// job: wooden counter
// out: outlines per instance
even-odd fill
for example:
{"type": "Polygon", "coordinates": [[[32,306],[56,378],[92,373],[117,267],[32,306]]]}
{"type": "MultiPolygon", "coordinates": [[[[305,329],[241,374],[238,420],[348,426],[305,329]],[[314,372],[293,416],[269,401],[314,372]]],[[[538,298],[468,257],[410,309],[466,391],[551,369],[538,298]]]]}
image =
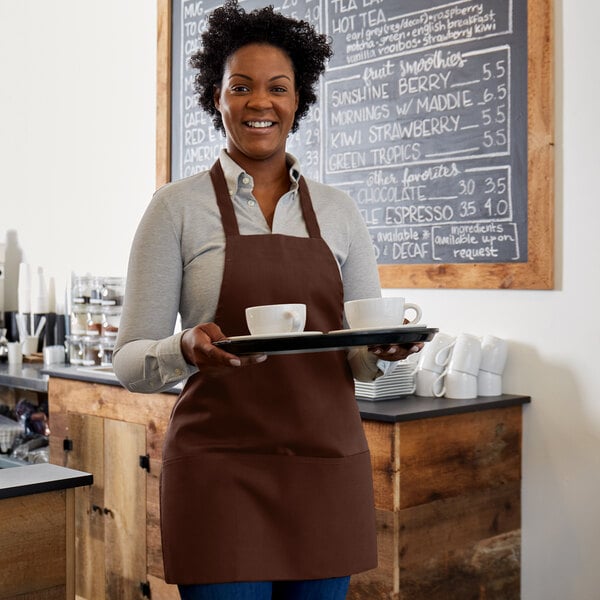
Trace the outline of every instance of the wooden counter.
{"type": "Polygon", "coordinates": [[[0,545],[3,563],[0,572],[0,599],[39,600],[73,600],[75,596],[75,512],[74,487],[92,485],[92,475],[49,464],[40,464],[0,469],[0,545]]]}
{"type": "MultiPolygon", "coordinates": [[[[382,402],[358,402],[372,456],[378,527],[379,568],[353,577],[348,600],[464,600],[468,598],[507,600],[519,598],[520,562],[521,413],[526,396],[506,395],[495,398],[460,401],[412,397],[382,402]]],[[[77,514],[77,595],[90,600],[140,598],[140,591],[151,594],[153,600],[179,600],[175,587],[164,583],[159,527],[159,482],[162,443],[176,394],[137,394],[128,392],[113,381],[83,381],[51,371],[48,385],[51,435],[50,442],[51,462],[94,473],[95,485],[78,493],[81,507],[77,514]]]]}

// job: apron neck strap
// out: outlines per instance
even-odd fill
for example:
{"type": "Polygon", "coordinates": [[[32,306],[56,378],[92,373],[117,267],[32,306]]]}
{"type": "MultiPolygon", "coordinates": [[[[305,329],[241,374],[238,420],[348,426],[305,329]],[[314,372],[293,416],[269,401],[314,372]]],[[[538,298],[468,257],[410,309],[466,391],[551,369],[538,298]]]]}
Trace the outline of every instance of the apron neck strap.
{"type": "Polygon", "coordinates": [[[321,238],[321,233],[308,189],[306,182],[302,175],[299,180],[299,193],[301,206],[305,223],[310,238],[321,238]]]}
{"type": "MultiPolygon", "coordinates": [[[[210,175],[216,194],[218,207],[220,211],[223,226],[226,236],[239,235],[239,229],[233,203],[230,197],[223,170],[218,159],[210,169],[210,175]]],[[[320,228],[313,207],[309,191],[305,180],[302,175],[299,180],[299,197],[304,220],[310,238],[321,238],[320,228]]]]}
{"type": "Polygon", "coordinates": [[[237,219],[235,215],[234,207],[230,197],[224,174],[219,160],[217,160],[210,169],[210,175],[216,195],[218,207],[220,211],[224,231],[226,236],[239,236],[239,229],[237,219]]]}

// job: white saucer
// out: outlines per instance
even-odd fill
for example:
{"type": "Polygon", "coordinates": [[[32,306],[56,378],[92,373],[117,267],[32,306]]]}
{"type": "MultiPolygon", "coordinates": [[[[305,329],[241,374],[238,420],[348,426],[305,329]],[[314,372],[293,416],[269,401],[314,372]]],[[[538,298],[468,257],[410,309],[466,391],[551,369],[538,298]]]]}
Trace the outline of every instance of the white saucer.
{"type": "Polygon", "coordinates": [[[235,341],[246,340],[271,339],[291,338],[309,335],[322,335],[324,332],[316,331],[303,331],[299,332],[276,333],[262,334],[254,334],[238,336],[232,336],[227,338],[227,340],[235,341]]]}
{"type": "Polygon", "coordinates": [[[421,323],[415,324],[408,323],[401,326],[392,327],[370,328],[359,328],[336,330],[328,332],[330,334],[341,334],[364,333],[389,333],[397,331],[402,331],[408,328],[422,328],[427,326],[421,323]]]}

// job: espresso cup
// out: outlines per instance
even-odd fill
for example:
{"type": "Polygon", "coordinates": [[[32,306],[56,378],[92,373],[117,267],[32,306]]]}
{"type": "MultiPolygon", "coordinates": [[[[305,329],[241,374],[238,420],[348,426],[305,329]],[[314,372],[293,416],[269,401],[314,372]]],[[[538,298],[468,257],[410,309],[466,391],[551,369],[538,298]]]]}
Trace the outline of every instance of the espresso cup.
{"type": "Polygon", "coordinates": [[[471,334],[461,333],[457,338],[452,351],[452,355],[448,365],[448,369],[463,372],[477,377],[480,368],[482,351],[481,346],[481,342],[479,338],[471,334]]]}
{"type": "Polygon", "coordinates": [[[379,297],[354,300],[345,302],[344,306],[346,319],[351,329],[377,328],[390,328],[402,326],[404,324],[405,312],[411,309],[414,313],[414,318],[407,324],[414,324],[418,323],[421,317],[421,308],[417,305],[413,303],[407,303],[403,297],[379,297]]]}
{"type": "Polygon", "coordinates": [[[304,330],[306,318],[306,304],[282,304],[264,305],[249,307],[245,309],[246,320],[250,333],[254,335],[262,335],[300,332],[304,330]]]}
{"type": "Polygon", "coordinates": [[[477,378],[478,394],[480,396],[500,396],[502,393],[502,376],[499,374],[486,371],[480,370],[477,378]]]}
{"type": "Polygon", "coordinates": [[[508,344],[506,340],[490,335],[485,335],[482,340],[481,346],[482,350],[482,354],[480,368],[481,370],[500,375],[503,373],[508,354],[508,344]]]}
{"type": "Polygon", "coordinates": [[[434,397],[440,393],[443,387],[443,379],[438,372],[425,369],[417,369],[415,376],[415,395],[425,397],[434,397]]]}
{"type": "Polygon", "coordinates": [[[434,385],[443,379],[443,385],[440,391],[435,390],[434,396],[439,397],[444,396],[451,399],[469,399],[476,398],[478,393],[478,377],[469,373],[448,369],[441,374],[437,378],[434,385]]]}
{"type": "Polygon", "coordinates": [[[431,341],[426,344],[419,354],[418,368],[440,373],[450,360],[455,340],[453,336],[441,332],[437,332],[431,341]]]}

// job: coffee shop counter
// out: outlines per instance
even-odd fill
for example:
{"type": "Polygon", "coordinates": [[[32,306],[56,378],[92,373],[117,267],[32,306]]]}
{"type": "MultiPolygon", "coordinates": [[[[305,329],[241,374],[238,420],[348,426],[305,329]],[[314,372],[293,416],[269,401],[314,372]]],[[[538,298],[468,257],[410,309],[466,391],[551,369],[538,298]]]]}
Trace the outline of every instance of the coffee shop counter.
{"type": "MultiPolygon", "coordinates": [[[[361,416],[365,419],[389,423],[462,413],[524,405],[530,402],[530,397],[521,395],[503,394],[502,396],[486,397],[464,400],[410,396],[402,398],[375,402],[358,399],[361,416]]],[[[50,376],[55,377],[122,387],[113,372],[107,367],[81,367],[69,365],[60,365],[44,366],[38,363],[25,363],[21,365],[0,364],[0,386],[42,392],[48,392],[48,381],[50,376]]],[[[175,387],[164,393],[178,394],[182,387],[175,387]]]]}
{"type": "Polygon", "coordinates": [[[48,376],[42,372],[44,366],[40,363],[25,363],[16,365],[3,363],[0,366],[0,385],[9,388],[46,393],[48,388],[48,376]]]}
{"type": "MultiPolygon", "coordinates": [[[[457,400],[414,397],[375,402],[358,400],[371,455],[378,533],[379,567],[352,578],[348,600],[394,597],[413,600],[438,597],[450,600],[472,597],[519,598],[520,585],[522,412],[531,399],[527,396],[507,394],[496,397],[457,400]]],[[[123,585],[144,584],[156,600],[178,599],[177,590],[164,582],[159,527],[159,482],[162,444],[178,389],[170,393],[142,394],[127,392],[110,372],[62,365],[40,369],[38,376],[47,382],[50,413],[50,462],[94,474],[95,482],[89,491],[82,492],[77,544],[86,559],[78,565],[77,594],[83,598],[104,589],[96,598],[111,598],[106,582],[120,581],[123,585]],[[99,550],[97,529],[101,520],[107,552],[99,550]],[[136,532],[120,539],[119,531],[136,532]]]]}

